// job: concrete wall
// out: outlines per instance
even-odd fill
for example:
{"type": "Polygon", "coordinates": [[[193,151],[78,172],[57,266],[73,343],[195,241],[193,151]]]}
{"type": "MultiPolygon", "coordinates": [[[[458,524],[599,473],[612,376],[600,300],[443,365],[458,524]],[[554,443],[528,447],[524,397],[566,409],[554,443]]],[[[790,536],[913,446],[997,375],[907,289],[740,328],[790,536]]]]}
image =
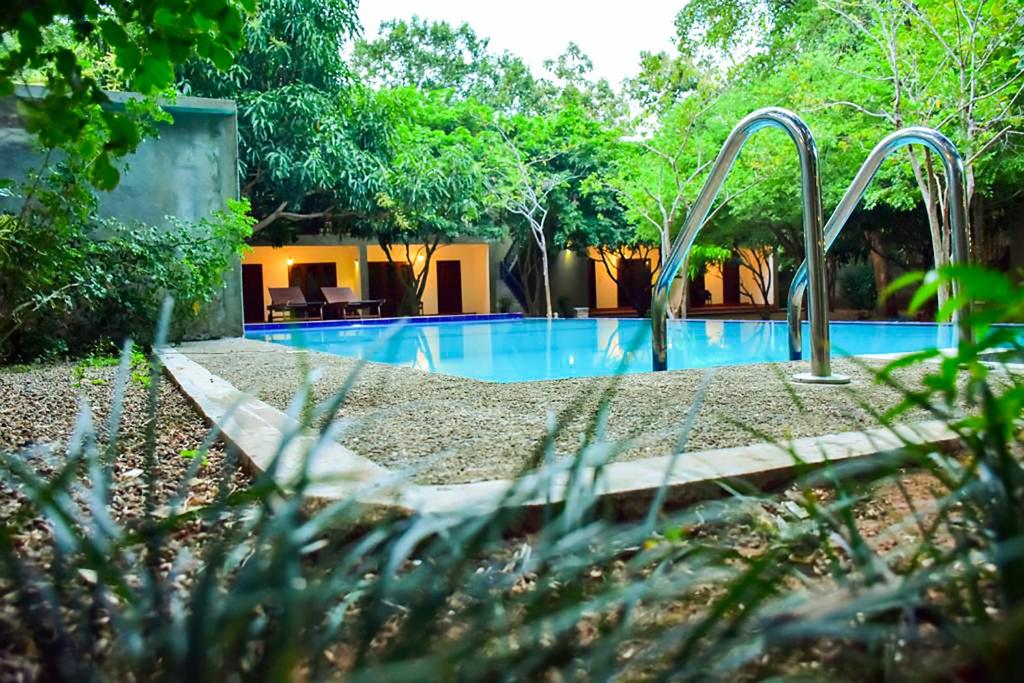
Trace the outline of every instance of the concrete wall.
{"type": "MultiPolygon", "coordinates": [[[[553,310],[561,315],[566,313],[565,308],[588,307],[587,274],[589,266],[588,257],[569,250],[563,250],[551,255],[549,261],[553,310]]],[[[543,297],[543,288],[540,295],[543,297]]]]}
{"type": "MultiPolygon", "coordinates": [[[[201,98],[179,97],[175,103],[164,108],[173,116],[173,124],[159,124],[157,137],[145,140],[134,154],[125,159],[121,182],[113,192],[99,194],[99,209],[101,216],[165,226],[169,215],[187,221],[196,221],[225,206],[227,200],[239,197],[236,112],[234,102],[201,98]]],[[[224,291],[192,321],[179,321],[175,328],[179,337],[196,338],[242,335],[241,273],[237,263],[225,275],[224,291]]],[[[35,146],[33,138],[24,131],[16,107],[16,98],[0,98],[0,176],[21,180],[29,171],[41,169],[44,158],[35,146]]],[[[39,88],[20,88],[18,94],[27,97],[40,94],[39,88]]],[[[115,105],[130,96],[122,93],[110,93],[115,105]]]]}

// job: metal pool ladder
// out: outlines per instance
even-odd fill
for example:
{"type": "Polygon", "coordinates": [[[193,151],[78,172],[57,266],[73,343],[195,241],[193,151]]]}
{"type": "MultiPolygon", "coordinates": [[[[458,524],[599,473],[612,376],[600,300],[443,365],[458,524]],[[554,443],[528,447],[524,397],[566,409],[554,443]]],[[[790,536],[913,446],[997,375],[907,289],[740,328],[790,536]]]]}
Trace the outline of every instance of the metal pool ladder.
{"type": "MultiPolygon", "coordinates": [[[[967,264],[969,257],[969,235],[963,161],[955,145],[937,130],[921,127],[910,127],[896,131],[880,141],[870,153],[824,228],[824,251],[829,251],[884,161],[896,151],[912,144],[919,144],[928,148],[941,159],[947,179],[946,195],[951,231],[952,261],[958,264],[967,264]]],[[[799,360],[802,354],[801,343],[801,309],[803,294],[808,282],[808,264],[812,262],[809,257],[798,268],[791,283],[787,305],[787,316],[789,332],[789,355],[792,360],[799,360]]],[[[961,339],[969,339],[971,332],[963,311],[959,308],[953,312],[955,343],[961,339]]],[[[958,283],[954,280],[952,284],[954,297],[958,292],[958,283]]]]}
{"type": "MultiPolygon", "coordinates": [[[[745,143],[753,133],[764,128],[783,129],[795,144],[800,159],[805,260],[798,269],[790,289],[788,308],[790,357],[795,360],[801,357],[801,300],[809,285],[808,315],[811,334],[811,372],[794,375],[794,381],[828,384],[845,384],[850,378],[831,373],[825,255],[846,223],[884,159],[897,149],[910,144],[923,144],[941,156],[947,175],[947,198],[951,219],[954,262],[966,263],[968,251],[963,162],[954,145],[937,131],[924,128],[906,128],[889,135],[872,151],[829,221],[827,230],[824,225],[817,148],[809,127],[795,114],[782,108],[764,108],[751,113],[732,130],[711,168],[710,174],[687,216],[656,281],[652,299],[652,342],[653,370],[660,371],[668,369],[667,318],[670,287],[706,220],[714,201],[745,143]]],[[[960,336],[968,335],[963,316],[956,316],[960,336]]]]}

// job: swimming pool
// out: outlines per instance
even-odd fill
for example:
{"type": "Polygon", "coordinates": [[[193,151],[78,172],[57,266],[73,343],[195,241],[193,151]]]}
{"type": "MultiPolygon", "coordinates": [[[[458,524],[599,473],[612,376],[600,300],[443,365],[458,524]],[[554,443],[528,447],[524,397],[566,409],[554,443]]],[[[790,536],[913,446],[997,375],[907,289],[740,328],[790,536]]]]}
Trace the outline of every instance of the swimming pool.
{"type": "MultiPolygon", "coordinates": [[[[445,374],[496,382],[511,382],[607,375],[651,371],[650,321],[638,319],[580,319],[547,321],[543,319],[507,319],[434,323],[421,321],[399,327],[380,325],[350,325],[339,327],[312,324],[272,330],[260,329],[246,331],[247,338],[445,374]]],[[[788,360],[787,329],[785,322],[697,320],[669,321],[669,369],[682,369],[788,360]]],[[[834,322],[830,325],[833,356],[906,352],[953,345],[954,332],[950,324],[834,322]]],[[[804,325],[804,357],[809,358],[809,332],[804,325]]]]}

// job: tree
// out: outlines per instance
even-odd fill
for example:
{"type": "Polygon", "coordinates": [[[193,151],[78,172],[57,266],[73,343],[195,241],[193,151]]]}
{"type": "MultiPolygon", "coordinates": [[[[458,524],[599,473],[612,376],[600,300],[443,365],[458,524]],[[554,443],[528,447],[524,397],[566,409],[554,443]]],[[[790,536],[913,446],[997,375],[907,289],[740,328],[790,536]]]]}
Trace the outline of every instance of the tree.
{"type": "MultiPolygon", "coordinates": [[[[973,212],[976,243],[986,244],[979,179],[998,158],[998,150],[1010,144],[1010,135],[1018,134],[1024,121],[1021,97],[1024,92],[1024,65],[1020,46],[1024,31],[1019,19],[1019,7],[1009,4],[962,0],[946,1],[873,0],[854,4],[837,0],[824,5],[848,24],[862,49],[848,53],[838,64],[871,86],[854,90],[858,98],[826,98],[826,104],[850,110],[893,130],[911,125],[923,125],[941,130],[956,142],[964,158],[967,205],[973,212]]],[[[945,178],[930,152],[909,148],[907,154],[916,187],[928,217],[934,266],[938,269],[951,261],[952,238],[945,198],[945,178]]],[[[937,304],[942,307],[949,292],[941,288],[937,304]]],[[[988,182],[996,174],[988,173],[988,182]]]]}
{"type": "Polygon", "coordinates": [[[619,127],[628,119],[628,110],[627,103],[611,86],[604,78],[592,80],[593,65],[592,61],[575,42],[570,42],[562,53],[553,59],[545,60],[544,66],[554,81],[546,83],[548,94],[549,107],[558,108],[579,107],[586,111],[592,118],[614,127],[619,127]]]}
{"type": "Polygon", "coordinates": [[[602,179],[610,170],[619,151],[618,132],[593,116],[587,108],[572,99],[567,99],[558,107],[539,115],[509,117],[500,122],[503,145],[490,181],[498,221],[508,225],[519,249],[518,268],[526,291],[527,309],[535,313],[542,307],[534,305],[543,297],[545,315],[553,314],[550,301],[549,255],[556,250],[571,248],[582,254],[594,242],[595,236],[609,234],[615,225],[624,222],[622,206],[602,179]]]}
{"type": "Polygon", "coordinates": [[[38,82],[47,88],[41,97],[22,98],[19,103],[29,132],[36,135],[43,149],[60,149],[77,161],[97,189],[112,190],[121,178],[114,160],[135,150],[146,131],[147,122],[159,113],[155,103],[129,105],[123,112],[112,109],[97,72],[89,66],[88,54],[111,54],[121,81],[147,98],[166,93],[174,81],[174,67],[195,54],[209,59],[219,68],[227,68],[241,43],[244,12],[253,10],[254,0],[224,0],[216,4],[197,0],[117,0],[101,3],[94,2],[13,0],[0,7],[0,97],[15,94],[15,84],[38,82]]]}
{"type": "Polygon", "coordinates": [[[485,165],[497,142],[491,130],[492,110],[474,101],[455,101],[449,92],[424,93],[409,87],[381,92],[378,97],[388,101],[387,108],[396,113],[394,140],[386,157],[379,160],[383,169],[381,188],[374,198],[375,208],[357,217],[350,228],[353,233],[377,240],[404,287],[404,295],[399,307],[402,314],[418,314],[435,252],[440,244],[461,237],[493,238],[502,232],[488,217],[485,165]],[[424,245],[418,253],[412,247],[418,244],[424,245]]]}
{"type": "MultiPolygon", "coordinates": [[[[708,168],[715,158],[720,142],[715,131],[708,127],[706,118],[719,99],[716,87],[706,81],[696,85],[685,98],[661,114],[658,129],[651,135],[633,141],[631,153],[622,155],[618,170],[610,179],[627,211],[633,233],[597,246],[604,261],[607,250],[621,250],[621,246],[640,249],[644,245],[657,245],[658,259],[652,270],[652,283],[657,279],[676,233],[682,224],[703,184],[708,168]]],[[[706,222],[711,223],[717,214],[733,200],[747,190],[750,185],[727,192],[709,214],[706,222]]],[[[688,290],[684,286],[678,307],[669,312],[673,317],[686,317],[688,290]]],[[[687,265],[683,263],[682,272],[689,272],[687,265]]]]}
{"type": "Polygon", "coordinates": [[[467,23],[455,27],[445,22],[431,22],[414,16],[410,21],[398,19],[382,23],[379,37],[372,41],[362,40],[356,42],[352,58],[353,69],[361,82],[384,88],[414,87],[424,91],[451,90],[456,99],[474,99],[506,115],[536,113],[542,106],[545,90],[522,59],[506,51],[497,55],[489,50],[489,40],[476,34],[467,23]]]}
{"type": "Polygon", "coordinates": [[[360,30],[354,0],[265,0],[244,25],[245,45],[230,68],[222,73],[211,59],[192,59],[179,71],[180,92],[235,100],[239,110],[239,148],[243,194],[249,198],[258,221],[255,231],[271,231],[263,236],[277,242],[288,240],[295,224],[311,221],[332,222],[351,217],[355,210],[370,211],[373,197],[381,190],[378,157],[389,144],[390,112],[381,109],[372,94],[352,84],[342,48],[360,30]]]}
{"type": "Polygon", "coordinates": [[[541,275],[545,300],[545,316],[550,319],[553,315],[550,280],[548,229],[548,216],[551,211],[550,198],[553,192],[566,184],[571,178],[565,171],[552,171],[545,167],[560,152],[552,152],[547,156],[528,156],[507,133],[502,132],[501,137],[507,156],[501,175],[496,181],[492,180],[491,188],[494,197],[502,210],[524,219],[541,261],[541,275]]]}
{"type": "MultiPolygon", "coordinates": [[[[902,126],[921,125],[936,128],[954,140],[964,157],[974,236],[975,259],[994,260],[995,242],[986,202],[996,190],[1020,181],[1022,170],[1018,151],[1024,81],[1020,48],[1023,29],[1016,4],[960,0],[872,0],[868,2],[839,1],[790,3],[780,0],[692,0],[680,14],[677,23],[682,53],[696,56],[727,53],[746,54],[744,60],[720,71],[724,101],[738,96],[749,108],[767,104],[788,107],[805,117],[814,132],[821,154],[825,207],[834,206],[871,148],[885,135],[902,126]]],[[[951,244],[943,174],[931,154],[912,147],[883,167],[878,181],[868,188],[862,207],[868,211],[883,205],[902,213],[920,209],[927,216],[932,265],[948,262],[951,244]]],[[[772,173],[757,192],[758,207],[767,204],[773,223],[790,224],[784,208],[798,203],[773,201],[787,196],[783,176],[772,173]]],[[[866,226],[876,232],[861,250],[893,250],[879,243],[879,226],[866,226]]],[[[736,218],[758,219],[741,201],[735,208],[736,218]]]]}

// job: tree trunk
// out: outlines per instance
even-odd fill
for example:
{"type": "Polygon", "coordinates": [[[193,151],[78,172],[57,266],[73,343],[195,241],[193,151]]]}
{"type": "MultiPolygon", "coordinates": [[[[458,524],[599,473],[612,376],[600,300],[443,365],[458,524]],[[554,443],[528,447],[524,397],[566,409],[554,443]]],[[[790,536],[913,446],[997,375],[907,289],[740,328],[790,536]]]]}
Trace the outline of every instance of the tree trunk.
{"type": "MultiPolygon", "coordinates": [[[[923,165],[917,155],[912,149],[907,149],[911,165],[927,214],[932,249],[933,265],[935,269],[942,268],[948,261],[947,240],[948,226],[945,222],[938,198],[939,186],[932,167],[930,154],[926,149],[923,165]]],[[[947,285],[943,284],[937,292],[937,302],[939,307],[943,306],[949,294],[947,285]]]]}
{"type": "Polygon", "coordinates": [[[545,292],[546,306],[546,317],[550,320],[553,316],[550,280],[549,273],[548,254],[546,248],[542,248],[541,251],[543,274],[543,279],[545,292]]]}
{"type": "MultiPolygon", "coordinates": [[[[681,294],[678,307],[673,311],[671,306],[668,307],[668,317],[672,318],[685,319],[687,316],[689,292],[689,285],[687,273],[688,271],[689,255],[687,255],[680,267],[678,272],[682,274],[682,279],[681,294]]],[[[670,286],[669,295],[671,295],[671,284],[670,286]]]]}
{"type": "MultiPolygon", "coordinates": [[[[869,247],[868,256],[869,262],[872,268],[876,290],[876,309],[881,301],[882,294],[888,287],[890,281],[887,262],[884,256],[884,246],[879,232],[867,230],[864,235],[869,247]]],[[[888,298],[881,307],[883,315],[891,316],[892,299],[888,298]]]]}

